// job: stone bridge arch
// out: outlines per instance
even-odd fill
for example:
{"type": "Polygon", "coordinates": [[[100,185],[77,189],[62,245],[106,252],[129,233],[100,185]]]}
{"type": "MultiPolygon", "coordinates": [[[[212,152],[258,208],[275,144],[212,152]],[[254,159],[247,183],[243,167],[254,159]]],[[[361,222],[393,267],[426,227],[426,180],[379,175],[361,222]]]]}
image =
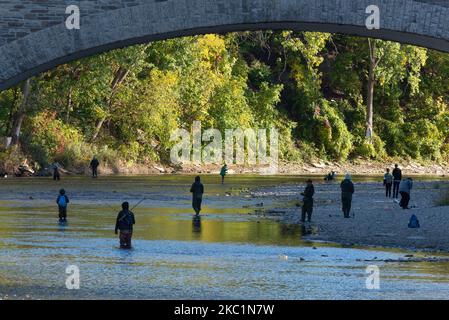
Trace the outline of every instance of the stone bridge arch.
{"type": "Polygon", "coordinates": [[[335,32],[354,35],[366,36],[408,43],[449,52],[449,0],[91,0],[87,1],[55,0],[41,1],[27,0],[2,1],[0,11],[0,90],[10,87],[25,79],[64,63],[108,50],[151,41],[188,35],[262,29],[285,29],[310,31],[335,32]],[[67,18],[66,9],[70,5],[77,5],[81,13],[81,26],[79,30],[67,30],[65,23],[67,18]],[[380,10],[380,30],[367,30],[365,23],[367,17],[366,8],[371,5],[377,5],[380,10]]]}

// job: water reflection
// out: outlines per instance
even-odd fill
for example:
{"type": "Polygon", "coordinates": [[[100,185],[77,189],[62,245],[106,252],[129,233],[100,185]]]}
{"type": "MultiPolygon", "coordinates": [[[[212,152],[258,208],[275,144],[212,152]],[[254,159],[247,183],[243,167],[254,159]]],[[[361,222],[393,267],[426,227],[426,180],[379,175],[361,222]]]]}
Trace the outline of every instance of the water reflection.
{"type": "Polygon", "coordinates": [[[194,215],[192,219],[192,231],[195,233],[201,233],[201,216],[194,215]]]}
{"type": "Polygon", "coordinates": [[[318,227],[314,226],[315,225],[306,224],[302,224],[301,227],[301,232],[302,236],[314,235],[318,234],[318,227]]]}

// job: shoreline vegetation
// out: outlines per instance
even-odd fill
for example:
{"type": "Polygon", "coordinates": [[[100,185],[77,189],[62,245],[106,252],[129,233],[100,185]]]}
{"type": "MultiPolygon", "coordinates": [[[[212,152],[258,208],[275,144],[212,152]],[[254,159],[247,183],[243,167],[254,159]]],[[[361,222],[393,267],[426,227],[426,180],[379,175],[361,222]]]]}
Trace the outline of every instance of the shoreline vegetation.
{"type": "MultiPolygon", "coordinates": [[[[104,165],[102,174],[215,173],[216,168],[189,166],[175,168],[159,165],[171,163],[171,152],[179,142],[171,136],[178,130],[194,134],[196,122],[200,122],[202,131],[215,129],[223,135],[229,130],[269,130],[277,128],[279,140],[279,159],[283,161],[278,174],[323,174],[333,170],[365,174],[382,172],[391,158],[405,168],[407,159],[411,160],[409,172],[417,174],[445,174],[445,167],[432,164],[449,163],[449,55],[435,51],[399,43],[326,33],[266,30],[255,32],[239,32],[223,35],[211,34],[158,41],[103,53],[62,65],[27,80],[15,87],[0,92],[0,172],[11,173],[9,166],[19,166],[26,157],[29,166],[38,172],[56,161],[69,171],[84,173],[91,157],[95,154],[104,165]]],[[[230,167],[237,173],[258,173],[250,168],[230,167]]],[[[203,147],[212,147],[212,142],[201,139],[203,147]]]]}

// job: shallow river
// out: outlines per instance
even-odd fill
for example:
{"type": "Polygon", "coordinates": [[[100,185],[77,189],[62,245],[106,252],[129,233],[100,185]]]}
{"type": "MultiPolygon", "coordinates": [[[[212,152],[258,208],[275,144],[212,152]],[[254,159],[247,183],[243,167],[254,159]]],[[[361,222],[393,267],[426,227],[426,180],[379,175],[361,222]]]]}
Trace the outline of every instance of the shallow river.
{"type": "MultiPolygon", "coordinates": [[[[347,248],[337,245],[309,242],[303,238],[301,227],[285,225],[252,214],[259,202],[244,192],[253,187],[303,182],[306,177],[255,177],[247,176],[229,177],[225,186],[220,185],[217,176],[204,177],[206,191],[201,221],[193,221],[189,189],[193,176],[163,176],[125,177],[92,178],[84,177],[64,177],[59,183],[45,178],[26,178],[6,179],[0,180],[0,299],[93,299],[98,298],[119,299],[382,299],[449,298],[449,263],[411,262],[394,263],[364,261],[369,260],[401,259],[410,252],[363,248],[347,248]],[[122,201],[129,201],[132,206],[144,198],[148,199],[134,209],[137,222],[134,233],[132,250],[121,250],[113,232],[116,216],[122,201]],[[65,188],[70,199],[67,226],[58,226],[56,199],[60,187],[65,188]],[[70,265],[78,266],[80,273],[80,290],[66,289],[66,268],[70,265]],[[378,265],[380,272],[380,289],[369,290],[366,286],[367,265],[378,265]]],[[[264,207],[271,207],[265,199],[264,207]]]]}

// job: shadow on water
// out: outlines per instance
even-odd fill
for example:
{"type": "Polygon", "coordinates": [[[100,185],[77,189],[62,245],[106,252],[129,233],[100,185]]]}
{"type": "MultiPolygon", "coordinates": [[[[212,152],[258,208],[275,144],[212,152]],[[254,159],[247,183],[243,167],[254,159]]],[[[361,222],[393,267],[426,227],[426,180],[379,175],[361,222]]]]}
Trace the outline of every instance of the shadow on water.
{"type": "Polygon", "coordinates": [[[194,215],[192,219],[192,229],[193,233],[201,233],[201,216],[194,215]]]}

